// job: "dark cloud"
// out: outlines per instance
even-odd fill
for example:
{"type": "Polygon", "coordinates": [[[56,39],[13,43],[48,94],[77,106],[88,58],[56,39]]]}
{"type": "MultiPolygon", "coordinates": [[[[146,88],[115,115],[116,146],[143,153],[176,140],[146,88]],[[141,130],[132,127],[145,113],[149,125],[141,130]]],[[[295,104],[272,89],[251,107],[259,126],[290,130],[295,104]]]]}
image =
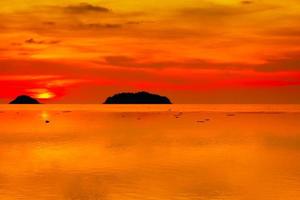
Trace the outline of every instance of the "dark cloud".
{"type": "Polygon", "coordinates": [[[116,28],[122,28],[122,24],[104,24],[96,23],[93,23],[89,24],[82,24],[81,26],[84,28],[89,28],[98,29],[102,29],[109,28],[107,29],[113,28],[111,29],[116,28]]]}
{"type": "Polygon", "coordinates": [[[42,44],[40,45],[45,44],[57,44],[61,42],[58,40],[44,41],[46,40],[36,40],[32,38],[25,40],[24,43],[29,44],[42,44]]]}
{"type": "Polygon", "coordinates": [[[75,5],[71,5],[64,8],[65,10],[65,11],[73,13],[84,13],[91,12],[102,13],[106,13],[111,12],[111,10],[105,7],[100,6],[96,6],[88,3],[80,3],[82,4],[75,5]]]}
{"type": "Polygon", "coordinates": [[[47,21],[42,23],[45,25],[50,26],[55,26],[57,24],[55,22],[51,21],[47,21]]]}
{"type": "Polygon", "coordinates": [[[152,23],[156,23],[156,21],[148,21],[150,20],[146,21],[145,20],[143,21],[130,21],[126,22],[126,24],[133,25],[148,24],[152,23]]]}
{"type": "MultiPolygon", "coordinates": [[[[157,67],[159,66],[154,66],[154,63],[141,63],[139,62],[134,58],[126,56],[108,56],[104,58],[104,63],[102,64],[105,64],[118,67],[131,68],[150,68],[157,67]]],[[[99,63],[98,61],[97,63],[99,63]]]]}
{"type": "Polygon", "coordinates": [[[247,5],[255,3],[253,1],[249,0],[244,0],[240,2],[242,3],[241,4],[247,5]]]}
{"type": "Polygon", "coordinates": [[[134,58],[123,56],[107,56],[109,57],[105,57],[105,61],[109,64],[116,65],[126,65],[130,64],[129,65],[136,62],[134,58]]]}

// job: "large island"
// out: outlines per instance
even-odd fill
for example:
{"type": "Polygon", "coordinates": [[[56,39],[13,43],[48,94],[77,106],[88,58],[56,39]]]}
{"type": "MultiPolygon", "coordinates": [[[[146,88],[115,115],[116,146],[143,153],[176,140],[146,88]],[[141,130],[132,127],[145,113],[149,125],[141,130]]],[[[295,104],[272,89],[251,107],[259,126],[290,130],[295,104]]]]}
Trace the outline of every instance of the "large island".
{"type": "Polygon", "coordinates": [[[8,104],[39,104],[41,103],[37,100],[29,96],[24,95],[20,95],[22,96],[19,96],[15,99],[8,104]]]}
{"type": "Polygon", "coordinates": [[[170,100],[167,97],[158,95],[157,94],[153,94],[146,92],[139,92],[135,93],[122,93],[116,94],[111,97],[108,97],[104,103],[105,104],[172,104],[170,100]]]}

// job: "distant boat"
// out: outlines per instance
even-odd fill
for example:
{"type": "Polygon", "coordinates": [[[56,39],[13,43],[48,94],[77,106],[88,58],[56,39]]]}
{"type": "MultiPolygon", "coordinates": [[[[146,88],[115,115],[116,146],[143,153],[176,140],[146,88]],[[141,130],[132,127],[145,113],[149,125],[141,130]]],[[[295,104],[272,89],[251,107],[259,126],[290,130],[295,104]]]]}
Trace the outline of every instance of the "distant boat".
{"type": "Polygon", "coordinates": [[[108,97],[104,103],[105,104],[172,104],[170,100],[167,97],[158,95],[157,94],[153,94],[146,92],[139,92],[135,93],[122,93],[116,94],[111,97],[108,97]]]}
{"type": "Polygon", "coordinates": [[[39,104],[41,103],[37,100],[29,96],[24,95],[20,95],[22,96],[19,96],[15,99],[8,104],[39,104]]]}

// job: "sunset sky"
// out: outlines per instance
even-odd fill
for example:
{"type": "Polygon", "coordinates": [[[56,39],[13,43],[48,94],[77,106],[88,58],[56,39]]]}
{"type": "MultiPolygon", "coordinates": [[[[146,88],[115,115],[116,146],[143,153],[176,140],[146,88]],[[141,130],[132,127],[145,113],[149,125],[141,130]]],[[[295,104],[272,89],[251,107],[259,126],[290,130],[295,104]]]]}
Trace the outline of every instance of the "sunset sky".
{"type": "Polygon", "coordinates": [[[299,0],[158,0],[45,0],[38,1],[27,0],[0,0],[0,102],[5,103],[21,94],[27,94],[39,99],[46,103],[102,103],[106,97],[118,92],[143,90],[167,96],[175,103],[300,103],[300,5],[299,0]]]}

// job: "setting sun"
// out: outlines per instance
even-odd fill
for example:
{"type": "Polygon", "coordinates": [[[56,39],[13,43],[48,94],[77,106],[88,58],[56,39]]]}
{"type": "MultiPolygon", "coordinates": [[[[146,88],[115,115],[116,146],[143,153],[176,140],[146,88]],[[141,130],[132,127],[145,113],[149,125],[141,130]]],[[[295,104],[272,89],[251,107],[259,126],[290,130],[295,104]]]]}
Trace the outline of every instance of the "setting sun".
{"type": "Polygon", "coordinates": [[[31,91],[35,93],[34,97],[38,99],[51,99],[55,97],[56,96],[53,92],[49,91],[46,89],[39,89],[31,91]]]}
{"type": "Polygon", "coordinates": [[[49,92],[44,92],[46,93],[41,93],[36,95],[36,98],[41,99],[52,99],[55,95],[53,93],[49,92]]]}

